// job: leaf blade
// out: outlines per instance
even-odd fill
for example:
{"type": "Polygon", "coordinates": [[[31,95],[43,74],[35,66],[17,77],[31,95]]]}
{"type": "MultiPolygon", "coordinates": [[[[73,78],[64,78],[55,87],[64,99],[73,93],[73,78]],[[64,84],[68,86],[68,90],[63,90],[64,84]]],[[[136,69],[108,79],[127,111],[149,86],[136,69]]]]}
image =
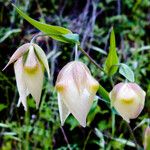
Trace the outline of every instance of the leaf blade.
{"type": "Polygon", "coordinates": [[[118,70],[118,66],[117,66],[119,62],[119,61],[116,50],[116,43],[114,30],[112,29],[110,36],[110,46],[108,55],[105,62],[104,69],[106,73],[110,76],[114,75],[117,71],[118,70]]]}
{"type": "Polygon", "coordinates": [[[76,37],[76,34],[74,34],[68,29],[58,26],[51,25],[39,22],[33,19],[20,10],[20,9],[13,4],[12,3],[13,7],[15,7],[16,11],[27,21],[35,27],[44,33],[45,33],[52,38],[58,41],[59,41],[63,42],[68,43],[72,42],[75,43],[79,41],[75,40],[75,38],[73,40],[66,36],[69,34],[73,36],[72,37],[76,37]]]}
{"type": "Polygon", "coordinates": [[[134,77],[134,73],[133,72],[128,65],[122,63],[120,64],[119,73],[122,75],[131,82],[134,82],[135,81],[134,77]]]}

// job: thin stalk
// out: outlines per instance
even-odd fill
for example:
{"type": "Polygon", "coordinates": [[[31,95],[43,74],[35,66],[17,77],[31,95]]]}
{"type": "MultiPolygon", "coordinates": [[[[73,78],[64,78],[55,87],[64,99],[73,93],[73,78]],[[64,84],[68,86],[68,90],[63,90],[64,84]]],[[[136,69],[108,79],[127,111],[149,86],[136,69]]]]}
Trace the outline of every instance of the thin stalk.
{"type": "Polygon", "coordinates": [[[64,127],[60,127],[63,134],[65,140],[67,144],[68,149],[71,150],[70,143],[69,145],[68,139],[63,128],[64,127]]]}
{"type": "MultiPolygon", "coordinates": [[[[25,150],[29,150],[29,133],[30,132],[26,131],[25,139],[25,143],[24,144],[25,150]]],[[[29,111],[28,109],[25,113],[25,123],[27,127],[29,124],[29,111]]]]}
{"type": "Polygon", "coordinates": [[[88,134],[87,138],[86,138],[84,143],[83,150],[86,150],[86,146],[92,132],[92,130],[90,130],[90,132],[88,134]]]}
{"type": "Polygon", "coordinates": [[[49,34],[42,34],[41,32],[39,33],[34,36],[33,37],[30,42],[30,43],[34,43],[37,38],[41,36],[47,36],[49,34]]]}
{"type": "Polygon", "coordinates": [[[115,114],[112,110],[112,137],[114,137],[115,133],[115,114]]]}
{"type": "Polygon", "coordinates": [[[97,68],[105,73],[106,73],[102,67],[100,66],[98,66],[100,65],[96,63],[94,59],[89,56],[88,53],[86,53],[79,45],[79,49],[86,57],[90,58],[89,59],[97,68]]]}
{"type": "Polygon", "coordinates": [[[129,123],[126,122],[128,128],[131,135],[133,139],[137,150],[140,150],[136,139],[134,135],[133,131],[129,123]]]}
{"type": "Polygon", "coordinates": [[[75,44],[75,60],[78,60],[78,46],[79,45],[75,44]]]}

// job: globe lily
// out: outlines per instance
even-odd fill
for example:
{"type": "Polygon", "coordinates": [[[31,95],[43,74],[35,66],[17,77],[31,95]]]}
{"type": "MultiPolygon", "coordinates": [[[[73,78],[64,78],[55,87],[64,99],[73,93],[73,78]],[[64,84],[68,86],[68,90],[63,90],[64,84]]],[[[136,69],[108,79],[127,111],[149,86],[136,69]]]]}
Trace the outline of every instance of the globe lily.
{"type": "Polygon", "coordinates": [[[48,62],[46,56],[44,52],[37,44],[31,43],[26,43],[18,48],[12,56],[9,61],[5,68],[3,70],[8,67],[11,63],[14,63],[14,68],[16,79],[17,86],[19,94],[19,98],[18,105],[19,107],[21,102],[22,103],[24,107],[25,110],[27,110],[26,97],[30,94],[32,95],[36,103],[36,107],[38,107],[40,100],[43,82],[44,70],[45,67],[49,77],[50,77],[49,71],[49,67],[48,62]]]}
{"type": "Polygon", "coordinates": [[[99,87],[99,83],[92,77],[90,72],[86,65],[79,61],[72,61],[63,67],[59,74],[57,78],[56,84],[56,88],[58,92],[58,103],[60,115],[61,124],[63,125],[66,119],[70,113],[78,120],[80,124],[84,127],[86,126],[86,118],[89,111],[93,102],[95,95],[99,87]]]}
{"type": "Polygon", "coordinates": [[[150,127],[147,127],[145,131],[144,140],[144,149],[146,150],[150,150],[150,127]]]}
{"type": "Polygon", "coordinates": [[[144,106],[145,98],[146,93],[135,83],[120,83],[116,85],[115,86],[110,93],[109,96],[111,100],[111,104],[117,111],[122,117],[122,118],[128,122],[129,122],[130,118],[131,119],[137,118],[138,116],[141,112],[144,106]]]}

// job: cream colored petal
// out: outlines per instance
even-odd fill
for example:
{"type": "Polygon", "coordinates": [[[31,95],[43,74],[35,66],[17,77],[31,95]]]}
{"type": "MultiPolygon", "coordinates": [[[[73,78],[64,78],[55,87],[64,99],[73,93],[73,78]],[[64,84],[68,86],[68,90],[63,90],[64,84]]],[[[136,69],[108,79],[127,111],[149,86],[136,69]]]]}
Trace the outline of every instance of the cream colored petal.
{"type": "Polygon", "coordinates": [[[92,77],[88,69],[82,62],[75,61],[67,64],[60,72],[57,79],[56,84],[56,88],[60,95],[64,103],[67,107],[68,108],[70,113],[72,113],[74,117],[78,120],[80,124],[84,127],[86,126],[86,118],[89,111],[92,105],[96,92],[98,89],[99,85],[97,81],[92,77]]]}
{"type": "Polygon", "coordinates": [[[68,117],[70,113],[68,109],[64,103],[59,93],[58,94],[58,103],[59,111],[61,123],[62,127],[63,126],[66,119],[68,117]]]}
{"type": "Polygon", "coordinates": [[[36,107],[38,108],[41,96],[42,89],[43,83],[43,77],[44,75],[41,64],[38,61],[38,65],[36,69],[37,70],[35,70],[32,72],[30,72],[25,69],[24,70],[24,79],[27,87],[29,91],[33,97],[36,103],[36,107]]]}
{"type": "Polygon", "coordinates": [[[114,105],[114,101],[116,100],[117,94],[123,85],[125,83],[120,83],[114,86],[112,91],[109,93],[109,97],[111,101],[111,107],[115,106],[114,105]]]}
{"type": "Polygon", "coordinates": [[[31,45],[29,48],[29,52],[28,53],[24,64],[24,68],[26,71],[31,73],[37,70],[39,62],[38,64],[38,57],[37,59],[36,55],[34,51],[34,47],[31,45]]]}
{"type": "Polygon", "coordinates": [[[49,79],[50,79],[50,73],[48,61],[46,56],[44,52],[37,44],[33,44],[33,45],[35,49],[36,53],[38,56],[40,60],[43,64],[46,69],[49,79]]]}
{"type": "Polygon", "coordinates": [[[112,103],[115,108],[117,111],[123,118],[125,120],[128,122],[129,122],[129,119],[133,119],[138,117],[138,116],[141,112],[144,106],[145,97],[145,93],[137,84],[133,83],[120,83],[116,85],[110,93],[110,98],[113,103],[112,103]]]}
{"type": "Polygon", "coordinates": [[[74,117],[78,120],[80,124],[84,127],[86,126],[86,118],[88,113],[90,109],[94,99],[95,93],[90,93],[85,87],[82,92],[81,94],[78,89],[78,88],[75,84],[73,80],[69,79],[68,78],[68,83],[65,83],[64,89],[60,88],[60,86],[59,85],[60,92],[60,96],[61,96],[64,103],[67,107],[68,108],[70,113],[72,113],[74,117]]]}
{"type": "Polygon", "coordinates": [[[23,73],[23,61],[21,56],[15,63],[14,65],[14,69],[15,73],[17,86],[20,98],[19,97],[18,106],[19,106],[21,102],[23,105],[25,110],[27,110],[26,98],[28,94],[26,85],[25,85],[23,73]]]}
{"type": "Polygon", "coordinates": [[[31,44],[29,43],[27,43],[23,45],[18,48],[11,57],[9,61],[6,66],[5,66],[3,70],[5,70],[10,64],[14,62],[22,56],[23,56],[24,53],[28,51],[28,49],[31,44]]]}
{"type": "Polygon", "coordinates": [[[140,102],[143,106],[145,103],[145,99],[146,93],[140,86],[135,83],[129,83],[130,89],[131,87],[133,91],[134,89],[134,91],[140,98],[140,102]]]}

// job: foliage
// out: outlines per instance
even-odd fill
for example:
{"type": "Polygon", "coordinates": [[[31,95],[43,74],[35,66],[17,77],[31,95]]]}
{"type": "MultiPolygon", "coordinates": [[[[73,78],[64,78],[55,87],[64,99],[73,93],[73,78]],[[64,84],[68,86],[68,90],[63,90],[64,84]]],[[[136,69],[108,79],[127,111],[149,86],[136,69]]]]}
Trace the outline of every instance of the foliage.
{"type": "MultiPolygon", "coordinates": [[[[24,112],[23,107],[17,108],[18,95],[13,70],[11,65],[8,70],[4,72],[0,71],[0,110],[1,114],[0,121],[0,146],[2,150],[21,149],[56,149],[61,150],[70,149],[74,150],[83,149],[105,149],[109,150],[116,149],[134,149],[135,145],[132,137],[129,137],[129,131],[126,125],[122,119],[110,106],[110,101],[107,93],[112,89],[111,84],[116,84],[125,78],[131,81],[136,81],[147,93],[146,103],[142,114],[136,119],[131,121],[131,128],[137,127],[134,132],[140,146],[143,147],[143,136],[144,130],[149,122],[150,111],[149,109],[150,103],[148,100],[150,97],[150,83],[149,79],[150,65],[149,61],[150,59],[150,44],[149,31],[150,25],[149,12],[150,0],[137,0],[136,2],[132,0],[117,1],[109,0],[101,1],[97,0],[79,1],[58,1],[54,0],[50,1],[46,0],[41,1],[25,0],[14,3],[17,7],[27,15],[45,24],[45,21],[48,25],[48,30],[52,30],[58,26],[61,26],[68,29],[61,30],[61,38],[55,35],[48,35],[59,41],[67,42],[67,44],[56,42],[46,36],[37,37],[36,42],[44,49],[48,56],[51,71],[51,81],[45,80],[40,107],[36,111],[35,104],[30,96],[28,99],[29,112],[24,112]],[[63,127],[60,127],[60,123],[58,110],[57,97],[54,85],[58,72],[68,61],[73,60],[73,44],[79,41],[78,35],[80,35],[80,44],[101,67],[104,61],[112,63],[105,63],[104,68],[110,69],[113,65],[112,78],[112,83],[109,76],[98,70],[89,60],[86,56],[80,54],[80,59],[90,68],[92,75],[98,79],[101,85],[87,119],[87,128],[81,128],[74,117],[71,114],[63,127]],[[112,29],[112,25],[115,32],[115,39],[112,29]],[[109,34],[111,36],[109,45],[109,34]]],[[[0,67],[3,68],[11,55],[19,45],[30,41],[34,35],[40,32],[21,18],[17,13],[15,8],[9,5],[9,2],[0,0],[1,7],[0,12],[0,50],[1,48],[0,58],[1,62],[0,67]]],[[[28,17],[24,16],[30,23],[32,22],[28,17]]],[[[41,29],[40,26],[38,29],[45,31],[46,28],[41,29]]]]}

